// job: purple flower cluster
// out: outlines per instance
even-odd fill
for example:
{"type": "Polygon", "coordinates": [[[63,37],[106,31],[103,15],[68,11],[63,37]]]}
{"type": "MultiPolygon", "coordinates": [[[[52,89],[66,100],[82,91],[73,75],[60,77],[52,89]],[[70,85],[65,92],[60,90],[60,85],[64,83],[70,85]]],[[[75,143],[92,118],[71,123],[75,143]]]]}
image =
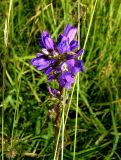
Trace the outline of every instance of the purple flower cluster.
{"type": "Polygon", "coordinates": [[[42,51],[41,53],[37,53],[36,58],[34,58],[31,60],[31,64],[37,68],[37,70],[43,70],[44,72],[45,75],[46,73],[49,82],[53,81],[51,80],[55,80],[58,82],[59,86],[58,90],[48,87],[49,92],[53,95],[58,96],[61,94],[63,88],[69,89],[71,88],[71,84],[75,82],[74,75],[75,77],[75,74],[81,71],[84,71],[83,62],[82,60],[78,60],[78,57],[83,53],[83,49],[77,50],[75,53],[74,51],[78,46],[78,42],[74,39],[77,31],[77,28],[72,26],[68,24],[65,28],[64,31],[64,33],[59,35],[57,39],[57,42],[55,43],[48,32],[44,31],[43,32],[39,40],[39,44],[42,49],[42,51]]]}

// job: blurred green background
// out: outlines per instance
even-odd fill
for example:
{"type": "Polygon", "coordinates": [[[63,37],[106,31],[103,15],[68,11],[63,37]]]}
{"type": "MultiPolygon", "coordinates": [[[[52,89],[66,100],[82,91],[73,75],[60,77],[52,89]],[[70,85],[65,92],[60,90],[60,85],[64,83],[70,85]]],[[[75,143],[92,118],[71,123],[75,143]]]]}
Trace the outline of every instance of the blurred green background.
{"type": "MultiPolygon", "coordinates": [[[[1,0],[0,3],[0,86],[0,128],[0,154],[1,158],[17,160],[30,160],[34,159],[47,160],[53,160],[56,146],[56,138],[54,134],[55,130],[55,113],[49,114],[49,110],[51,110],[55,104],[55,100],[51,98],[47,90],[48,83],[46,77],[43,73],[38,71],[30,65],[30,61],[41,49],[38,44],[38,39],[43,30],[47,30],[51,34],[55,41],[58,34],[62,32],[67,23],[77,26],[80,21],[80,45],[82,49],[89,29],[88,37],[83,58],[85,63],[85,68],[86,72],[80,74],[80,78],[78,100],[79,107],[78,110],[78,123],[77,127],[75,160],[121,160],[121,75],[121,0],[73,0],[18,0],[1,0]],[[78,12],[78,4],[81,10],[78,12]],[[96,7],[94,7],[96,2],[96,7]],[[92,22],[90,22],[92,17],[92,22]]],[[[74,92],[70,106],[67,122],[65,127],[64,152],[63,160],[72,160],[74,153],[75,121],[76,118],[77,90],[75,86],[74,92]]],[[[58,148],[56,160],[61,160],[61,134],[58,148]]],[[[67,93],[71,96],[71,90],[67,93]]]]}

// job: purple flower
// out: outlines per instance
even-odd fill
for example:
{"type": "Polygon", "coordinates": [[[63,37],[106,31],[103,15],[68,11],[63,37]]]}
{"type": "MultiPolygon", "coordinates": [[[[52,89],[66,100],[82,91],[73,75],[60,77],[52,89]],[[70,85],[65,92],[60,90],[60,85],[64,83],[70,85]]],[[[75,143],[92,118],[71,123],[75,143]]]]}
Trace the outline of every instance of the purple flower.
{"type": "Polygon", "coordinates": [[[55,96],[59,96],[60,95],[60,91],[59,91],[55,89],[52,89],[49,85],[48,89],[49,93],[55,96]]]}
{"type": "Polygon", "coordinates": [[[72,59],[76,59],[80,56],[81,56],[84,51],[84,49],[81,49],[76,52],[77,53],[71,52],[66,55],[66,58],[67,60],[72,59]],[[71,54],[70,55],[70,53],[71,53],[71,54]]]}
{"type": "Polygon", "coordinates": [[[53,74],[49,74],[51,75],[48,75],[48,82],[50,82],[55,79],[55,76],[53,74]]]}
{"type": "Polygon", "coordinates": [[[49,74],[53,71],[53,67],[49,67],[45,70],[44,74],[48,75],[49,74]]]}
{"type": "Polygon", "coordinates": [[[83,61],[81,60],[69,59],[71,60],[67,60],[65,63],[66,67],[67,65],[68,72],[69,70],[72,74],[73,75],[74,75],[79,72],[82,71],[84,71],[83,66],[83,61]]]}
{"type": "Polygon", "coordinates": [[[49,33],[45,31],[44,30],[39,40],[39,43],[42,48],[46,48],[48,50],[53,50],[54,48],[54,42],[51,37],[49,33]]]}
{"type": "Polygon", "coordinates": [[[62,36],[62,38],[60,42],[59,44],[58,42],[57,48],[58,52],[64,54],[62,53],[69,52],[70,51],[70,47],[69,40],[66,36],[62,36]]]}
{"type": "Polygon", "coordinates": [[[75,82],[74,78],[71,73],[67,72],[63,72],[59,75],[58,80],[59,84],[62,88],[63,87],[67,89],[70,89],[71,85],[71,84],[75,82]]]}
{"type": "Polygon", "coordinates": [[[70,59],[60,65],[59,68],[60,68],[60,72],[58,80],[59,85],[62,87],[67,88],[65,89],[70,89],[71,85],[71,84],[75,82],[74,78],[75,74],[81,71],[84,71],[83,65],[83,61],[81,60],[70,59]]]}
{"type": "Polygon", "coordinates": [[[45,73],[47,74],[51,72],[51,67],[48,66],[50,66],[56,61],[54,59],[50,59],[45,55],[44,55],[41,53],[37,53],[36,58],[34,58],[31,60],[31,64],[37,68],[37,70],[42,70],[46,69],[45,73]]]}
{"type": "Polygon", "coordinates": [[[78,42],[75,40],[74,39],[75,36],[77,31],[77,28],[73,27],[72,26],[68,24],[64,30],[64,33],[59,35],[58,37],[57,44],[57,49],[59,52],[59,53],[63,54],[63,53],[72,51],[76,48],[78,47],[78,42]]]}
{"type": "Polygon", "coordinates": [[[84,71],[83,62],[83,60],[78,60],[77,58],[83,53],[83,49],[82,49],[78,51],[76,51],[78,52],[73,55],[71,55],[67,54],[66,57],[66,61],[61,64],[60,67],[61,71],[66,71],[71,72],[72,75],[74,75],[80,71],[84,71]]]}
{"type": "Polygon", "coordinates": [[[77,31],[77,28],[72,26],[68,24],[65,28],[64,31],[64,33],[59,35],[57,41],[57,43],[55,43],[48,32],[44,31],[43,32],[39,40],[39,44],[41,47],[41,53],[37,53],[36,58],[34,58],[31,60],[31,64],[37,68],[37,70],[42,70],[47,77],[48,82],[50,82],[54,80],[58,83],[59,87],[58,88],[60,89],[52,89],[50,86],[48,89],[50,94],[59,98],[62,92],[63,88],[70,89],[72,84],[75,82],[74,76],[79,72],[82,71],[84,71],[83,60],[79,60],[78,57],[82,54],[84,50],[82,49],[79,50],[75,52],[74,51],[78,46],[78,42],[74,39],[77,31]]]}
{"type": "Polygon", "coordinates": [[[77,30],[77,28],[72,26],[69,24],[65,27],[64,32],[64,36],[65,36],[69,39],[69,43],[73,40],[76,34],[77,30]]]}
{"type": "Polygon", "coordinates": [[[72,40],[70,44],[70,50],[72,51],[78,47],[78,42],[74,40],[72,40]]]}
{"type": "Polygon", "coordinates": [[[37,67],[37,70],[42,70],[48,67],[50,64],[49,60],[43,55],[40,53],[39,52],[36,56],[36,58],[34,58],[31,60],[31,64],[36,67],[37,67]]]}

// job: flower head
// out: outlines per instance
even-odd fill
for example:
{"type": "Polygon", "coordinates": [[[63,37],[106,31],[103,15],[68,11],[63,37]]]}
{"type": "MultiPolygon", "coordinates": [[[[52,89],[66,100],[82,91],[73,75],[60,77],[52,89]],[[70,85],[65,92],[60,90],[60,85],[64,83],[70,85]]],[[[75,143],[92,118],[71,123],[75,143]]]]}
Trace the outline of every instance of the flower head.
{"type": "Polygon", "coordinates": [[[70,89],[72,84],[75,82],[74,76],[79,72],[82,71],[84,71],[83,61],[78,59],[79,56],[83,53],[83,49],[77,50],[75,53],[74,51],[78,46],[78,42],[74,39],[77,31],[77,28],[72,26],[69,24],[65,27],[64,32],[64,33],[59,35],[57,39],[57,40],[56,44],[48,32],[44,31],[39,39],[39,44],[42,50],[41,49],[41,53],[37,53],[36,58],[34,58],[31,60],[31,64],[37,68],[37,70],[41,70],[44,71],[44,74],[47,75],[48,82],[50,82],[53,80],[57,81],[59,86],[59,89],[57,90],[50,87],[48,89],[50,94],[57,96],[61,95],[62,90],[63,88],[70,89]]]}

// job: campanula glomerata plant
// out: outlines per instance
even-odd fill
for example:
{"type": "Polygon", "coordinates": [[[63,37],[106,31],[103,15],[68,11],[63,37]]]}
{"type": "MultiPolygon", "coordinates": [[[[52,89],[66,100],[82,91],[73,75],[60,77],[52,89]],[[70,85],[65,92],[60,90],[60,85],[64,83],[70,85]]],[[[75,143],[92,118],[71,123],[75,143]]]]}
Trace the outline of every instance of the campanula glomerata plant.
{"type": "Polygon", "coordinates": [[[74,39],[77,32],[77,28],[72,26],[69,23],[65,28],[63,34],[59,34],[58,39],[57,37],[57,42],[53,42],[55,41],[53,40],[48,32],[44,31],[39,39],[39,44],[41,48],[41,53],[37,53],[36,58],[34,58],[31,60],[31,64],[37,68],[37,70],[39,70],[43,71],[45,75],[47,75],[48,82],[55,80],[58,82],[58,89],[54,89],[49,86],[48,89],[50,94],[54,95],[52,96],[60,97],[62,94],[63,88],[70,89],[72,84],[76,81],[75,80],[74,78],[77,73],[81,71],[84,71],[83,60],[78,60],[79,56],[83,53],[83,49],[77,50],[78,45],[78,41],[74,39]]]}

